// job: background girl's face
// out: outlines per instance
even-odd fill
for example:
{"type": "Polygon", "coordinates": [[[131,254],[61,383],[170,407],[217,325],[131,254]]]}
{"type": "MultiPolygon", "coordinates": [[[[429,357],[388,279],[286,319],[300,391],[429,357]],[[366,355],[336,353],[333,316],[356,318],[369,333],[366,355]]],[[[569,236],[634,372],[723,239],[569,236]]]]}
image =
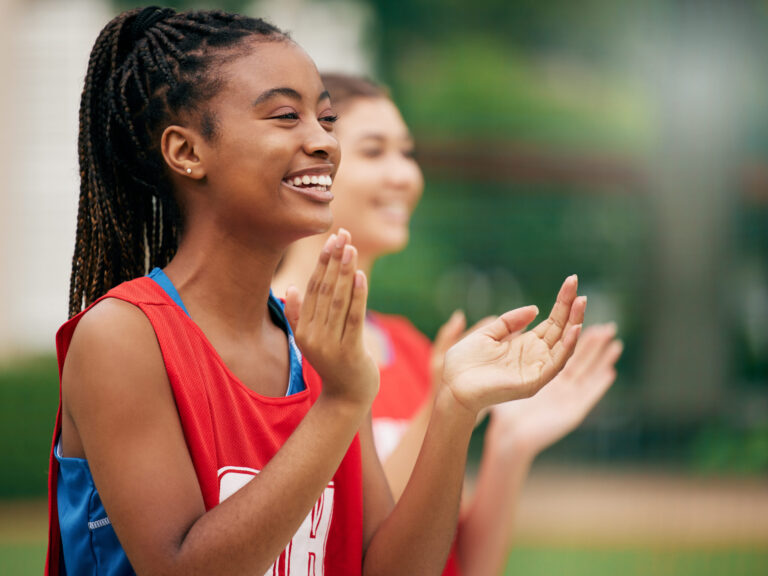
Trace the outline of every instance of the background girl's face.
{"type": "Polygon", "coordinates": [[[350,103],[343,111],[336,126],[336,133],[343,152],[343,159],[333,185],[334,200],[332,205],[334,224],[348,229],[361,256],[374,258],[380,255],[398,251],[404,248],[408,240],[410,216],[423,191],[423,178],[419,167],[413,158],[413,140],[396,106],[387,98],[358,98],[350,103]]]}

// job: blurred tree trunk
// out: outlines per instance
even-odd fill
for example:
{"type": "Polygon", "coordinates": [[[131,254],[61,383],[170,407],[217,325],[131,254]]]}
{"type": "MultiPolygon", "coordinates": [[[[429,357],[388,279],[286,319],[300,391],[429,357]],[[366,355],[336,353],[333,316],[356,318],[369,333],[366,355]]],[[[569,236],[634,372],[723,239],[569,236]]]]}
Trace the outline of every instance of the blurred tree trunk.
{"type": "Polygon", "coordinates": [[[727,316],[728,291],[732,289],[729,272],[731,227],[734,199],[738,197],[737,164],[741,134],[740,121],[744,104],[741,94],[748,36],[737,7],[730,3],[679,3],[671,9],[665,31],[667,37],[655,44],[657,52],[651,60],[654,64],[651,74],[661,127],[651,166],[650,188],[655,208],[655,265],[647,274],[648,297],[649,351],[643,394],[652,412],[681,424],[717,413],[723,406],[729,386],[730,362],[727,316]]]}

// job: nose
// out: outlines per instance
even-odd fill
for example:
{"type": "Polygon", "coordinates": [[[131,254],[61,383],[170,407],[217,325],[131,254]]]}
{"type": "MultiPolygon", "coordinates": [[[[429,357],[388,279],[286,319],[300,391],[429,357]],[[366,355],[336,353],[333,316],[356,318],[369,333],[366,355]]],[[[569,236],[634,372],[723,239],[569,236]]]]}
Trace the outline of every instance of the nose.
{"type": "Polygon", "coordinates": [[[399,153],[393,153],[387,167],[386,176],[391,186],[398,189],[410,189],[421,190],[422,182],[423,178],[419,167],[417,163],[411,159],[403,156],[399,153]]]}
{"type": "Polygon", "coordinates": [[[309,128],[304,143],[304,149],[307,154],[325,159],[337,159],[340,149],[338,141],[334,135],[323,127],[319,122],[314,122],[309,128]]]}

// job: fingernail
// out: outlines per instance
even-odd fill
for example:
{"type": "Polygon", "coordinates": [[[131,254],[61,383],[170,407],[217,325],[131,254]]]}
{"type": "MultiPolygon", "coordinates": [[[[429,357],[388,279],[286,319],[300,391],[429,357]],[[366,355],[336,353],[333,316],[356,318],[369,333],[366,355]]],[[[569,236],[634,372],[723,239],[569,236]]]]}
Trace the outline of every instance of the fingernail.
{"type": "Polygon", "coordinates": [[[341,261],[343,265],[348,263],[352,260],[353,254],[353,250],[351,246],[347,244],[344,248],[341,261]]]}
{"type": "Polygon", "coordinates": [[[323,251],[330,253],[334,244],[335,244],[336,240],[336,236],[335,234],[331,234],[327,240],[323,247],[323,251]]]}
{"type": "Polygon", "coordinates": [[[335,244],[337,248],[339,248],[343,247],[346,242],[346,237],[340,233],[344,230],[340,228],[340,232],[338,236],[336,236],[336,240],[335,244]]]}

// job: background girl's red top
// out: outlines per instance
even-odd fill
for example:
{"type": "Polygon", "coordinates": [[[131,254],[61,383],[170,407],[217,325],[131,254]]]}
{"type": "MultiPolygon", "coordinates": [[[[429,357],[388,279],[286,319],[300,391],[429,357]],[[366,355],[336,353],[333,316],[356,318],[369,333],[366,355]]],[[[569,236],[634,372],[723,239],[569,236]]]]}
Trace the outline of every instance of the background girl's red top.
{"type": "MultiPolygon", "coordinates": [[[[415,416],[424,403],[431,400],[431,371],[430,367],[432,346],[430,340],[415,328],[411,322],[401,316],[372,313],[372,319],[381,330],[387,335],[390,346],[388,362],[380,368],[380,389],[372,407],[373,428],[378,440],[381,429],[393,431],[399,438],[389,438],[389,442],[399,441],[408,424],[415,416]],[[391,427],[392,421],[401,423],[391,427]]],[[[455,541],[442,576],[456,576],[460,574],[455,541]]]]}

